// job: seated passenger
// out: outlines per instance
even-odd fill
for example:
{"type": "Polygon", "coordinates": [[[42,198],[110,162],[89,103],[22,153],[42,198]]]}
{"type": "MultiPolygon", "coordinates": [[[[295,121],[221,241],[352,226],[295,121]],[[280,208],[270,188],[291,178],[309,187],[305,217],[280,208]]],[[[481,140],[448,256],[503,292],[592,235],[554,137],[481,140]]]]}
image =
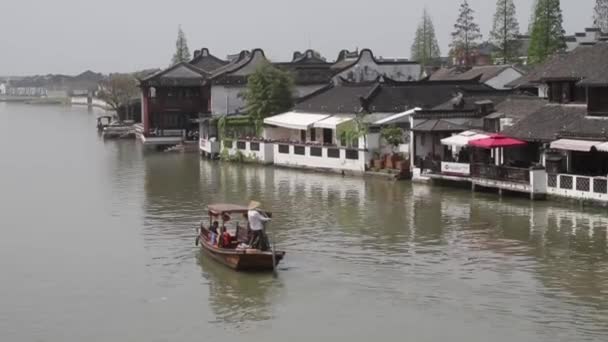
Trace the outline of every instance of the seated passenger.
{"type": "Polygon", "coordinates": [[[218,239],[218,247],[225,248],[229,248],[231,244],[232,240],[232,236],[228,233],[225,226],[222,226],[221,231],[220,229],[221,232],[218,239]]]}

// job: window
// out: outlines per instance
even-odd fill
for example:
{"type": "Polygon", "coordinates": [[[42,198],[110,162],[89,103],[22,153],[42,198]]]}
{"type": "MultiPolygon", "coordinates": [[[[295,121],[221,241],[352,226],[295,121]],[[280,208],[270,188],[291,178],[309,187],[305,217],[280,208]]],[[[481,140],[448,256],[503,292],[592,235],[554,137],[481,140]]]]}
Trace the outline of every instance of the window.
{"type": "Polygon", "coordinates": [[[426,136],[423,132],[420,136],[420,142],[421,146],[425,146],[426,140],[426,136]]]}
{"type": "Polygon", "coordinates": [[[346,159],[354,160],[358,160],[359,158],[359,151],[357,150],[346,150],[346,159]]]}
{"type": "Polygon", "coordinates": [[[233,141],[231,140],[225,140],[224,142],[224,146],[229,149],[231,149],[233,146],[233,141]]]}
{"type": "Polygon", "coordinates": [[[310,141],[316,141],[316,130],[315,128],[311,128],[310,131],[310,141]]]}
{"type": "Polygon", "coordinates": [[[260,149],[260,144],[256,142],[250,142],[250,150],[253,151],[259,151],[260,149]]]}
{"type": "Polygon", "coordinates": [[[313,156],[318,157],[322,157],[322,148],[318,147],[311,147],[310,150],[310,155],[313,156]]]}
{"type": "Polygon", "coordinates": [[[156,98],[156,89],[155,87],[151,87],[150,90],[150,97],[152,98],[156,98]]]}
{"type": "Polygon", "coordinates": [[[305,147],[303,146],[294,146],[294,154],[299,155],[305,155],[305,147]]]}
{"type": "Polygon", "coordinates": [[[327,150],[328,156],[328,158],[340,158],[340,151],[339,149],[331,148],[327,150]]]}
{"type": "Polygon", "coordinates": [[[301,134],[300,139],[302,143],[305,143],[306,141],[306,130],[301,130],[300,133],[301,134]]]}
{"type": "Polygon", "coordinates": [[[246,142],[242,141],[237,141],[237,149],[241,150],[245,150],[246,148],[246,142]]]}
{"type": "Polygon", "coordinates": [[[284,154],[289,154],[289,145],[279,145],[278,147],[279,153],[284,154]]]}

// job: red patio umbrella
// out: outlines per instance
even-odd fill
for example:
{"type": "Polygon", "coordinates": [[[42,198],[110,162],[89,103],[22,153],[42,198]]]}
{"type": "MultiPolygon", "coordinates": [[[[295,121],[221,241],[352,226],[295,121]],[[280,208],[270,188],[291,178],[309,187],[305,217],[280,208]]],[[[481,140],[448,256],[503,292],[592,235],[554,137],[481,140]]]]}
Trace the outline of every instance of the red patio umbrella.
{"type": "Polygon", "coordinates": [[[470,141],[469,141],[468,145],[471,146],[486,149],[502,148],[515,147],[526,145],[527,143],[523,141],[513,138],[508,137],[500,134],[494,134],[489,137],[470,141]]]}

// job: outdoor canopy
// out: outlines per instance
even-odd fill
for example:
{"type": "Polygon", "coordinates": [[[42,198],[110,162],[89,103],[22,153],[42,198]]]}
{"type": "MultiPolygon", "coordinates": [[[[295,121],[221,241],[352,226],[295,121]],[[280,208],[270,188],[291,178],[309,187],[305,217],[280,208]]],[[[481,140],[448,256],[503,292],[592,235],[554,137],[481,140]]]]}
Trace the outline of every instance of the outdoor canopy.
{"type": "Polygon", "coordinates": [[[482,139],[490,137],[490,135],[482,133],[475,131],[470,130],[466,131],[460,133],[441,140],[441,144],[444,145],[450,146],[463,147],[468,145],[470,141],[482,139]]]}
{"type": "Polygon", "coordinates": [[[555,141],[551,143],[550,147],[553,149],[565,150],[569,151],[590,152],[594,146],[600,151],[601,145],[603,145],[601,142],[595,141],[578,140],[570,139],[561,139],[555,141]]]}
{"type": "Polygon", "coordinates": [[[527,143],[523,141],[505,136],[500,134],[492,134],[490,137],[469,141],[469,146],[471,146],[486,149],[501,148],[516,147],[526,145],[527,143]]]}
{"type": "Polygon", "coordinates": [[[336,129],[339,125],[353,120],[355,116],[353,115],[335,115],[337,116],[332,116],[321,120],[314,123],[312,127],[319,128],[332,129],[336,129]]]}
{"type": "Polygon", "coordinates": [[[595,145],[596,150],[602,152],[608,152],[608,142],[605,142],[598,145],[595,145]]]}
{"type": "Polygon", "coordinates": [[[264,124],[282,127],[290,129],[301,130],[306,130],[311,127],[314,123],[330,117],[330,115],[324,114],[319,114],[296,112],[288,112],[285,113],[266,118],[264,120],[264,124]]]}

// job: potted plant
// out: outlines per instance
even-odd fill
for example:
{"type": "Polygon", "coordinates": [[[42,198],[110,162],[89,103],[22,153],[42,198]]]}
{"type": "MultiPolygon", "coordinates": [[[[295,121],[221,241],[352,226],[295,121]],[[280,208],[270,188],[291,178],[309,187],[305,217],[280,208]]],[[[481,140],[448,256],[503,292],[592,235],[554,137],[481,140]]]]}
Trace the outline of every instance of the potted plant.
{"type": "Polygon", "coordinates": [[[373,162],[373,169],[380,170],[384,168],[384,161],[381,157],[380,153],[376,152],[374,152],[373,155],[372,164],[373,162]]]}
{"type": "Polygon", "coordinates": [[[392,154],[387,155],[386,162],[386,167],[391,169],[396,168],[396,163],[400,160],[400,156],[397,154],[395,152],[399,145],[403,143],[403,130],[400,128],[393,125],[386,127],[381,130],[381,136],[391,147],[392,154]]]}
{"type": "Polygon", "coordinates": [[[409,160],[402,158],[400,158],[396,163],[395,168],[399,170],[401,173],[409,171],[410,164],[409,166],[409,160]]]}

